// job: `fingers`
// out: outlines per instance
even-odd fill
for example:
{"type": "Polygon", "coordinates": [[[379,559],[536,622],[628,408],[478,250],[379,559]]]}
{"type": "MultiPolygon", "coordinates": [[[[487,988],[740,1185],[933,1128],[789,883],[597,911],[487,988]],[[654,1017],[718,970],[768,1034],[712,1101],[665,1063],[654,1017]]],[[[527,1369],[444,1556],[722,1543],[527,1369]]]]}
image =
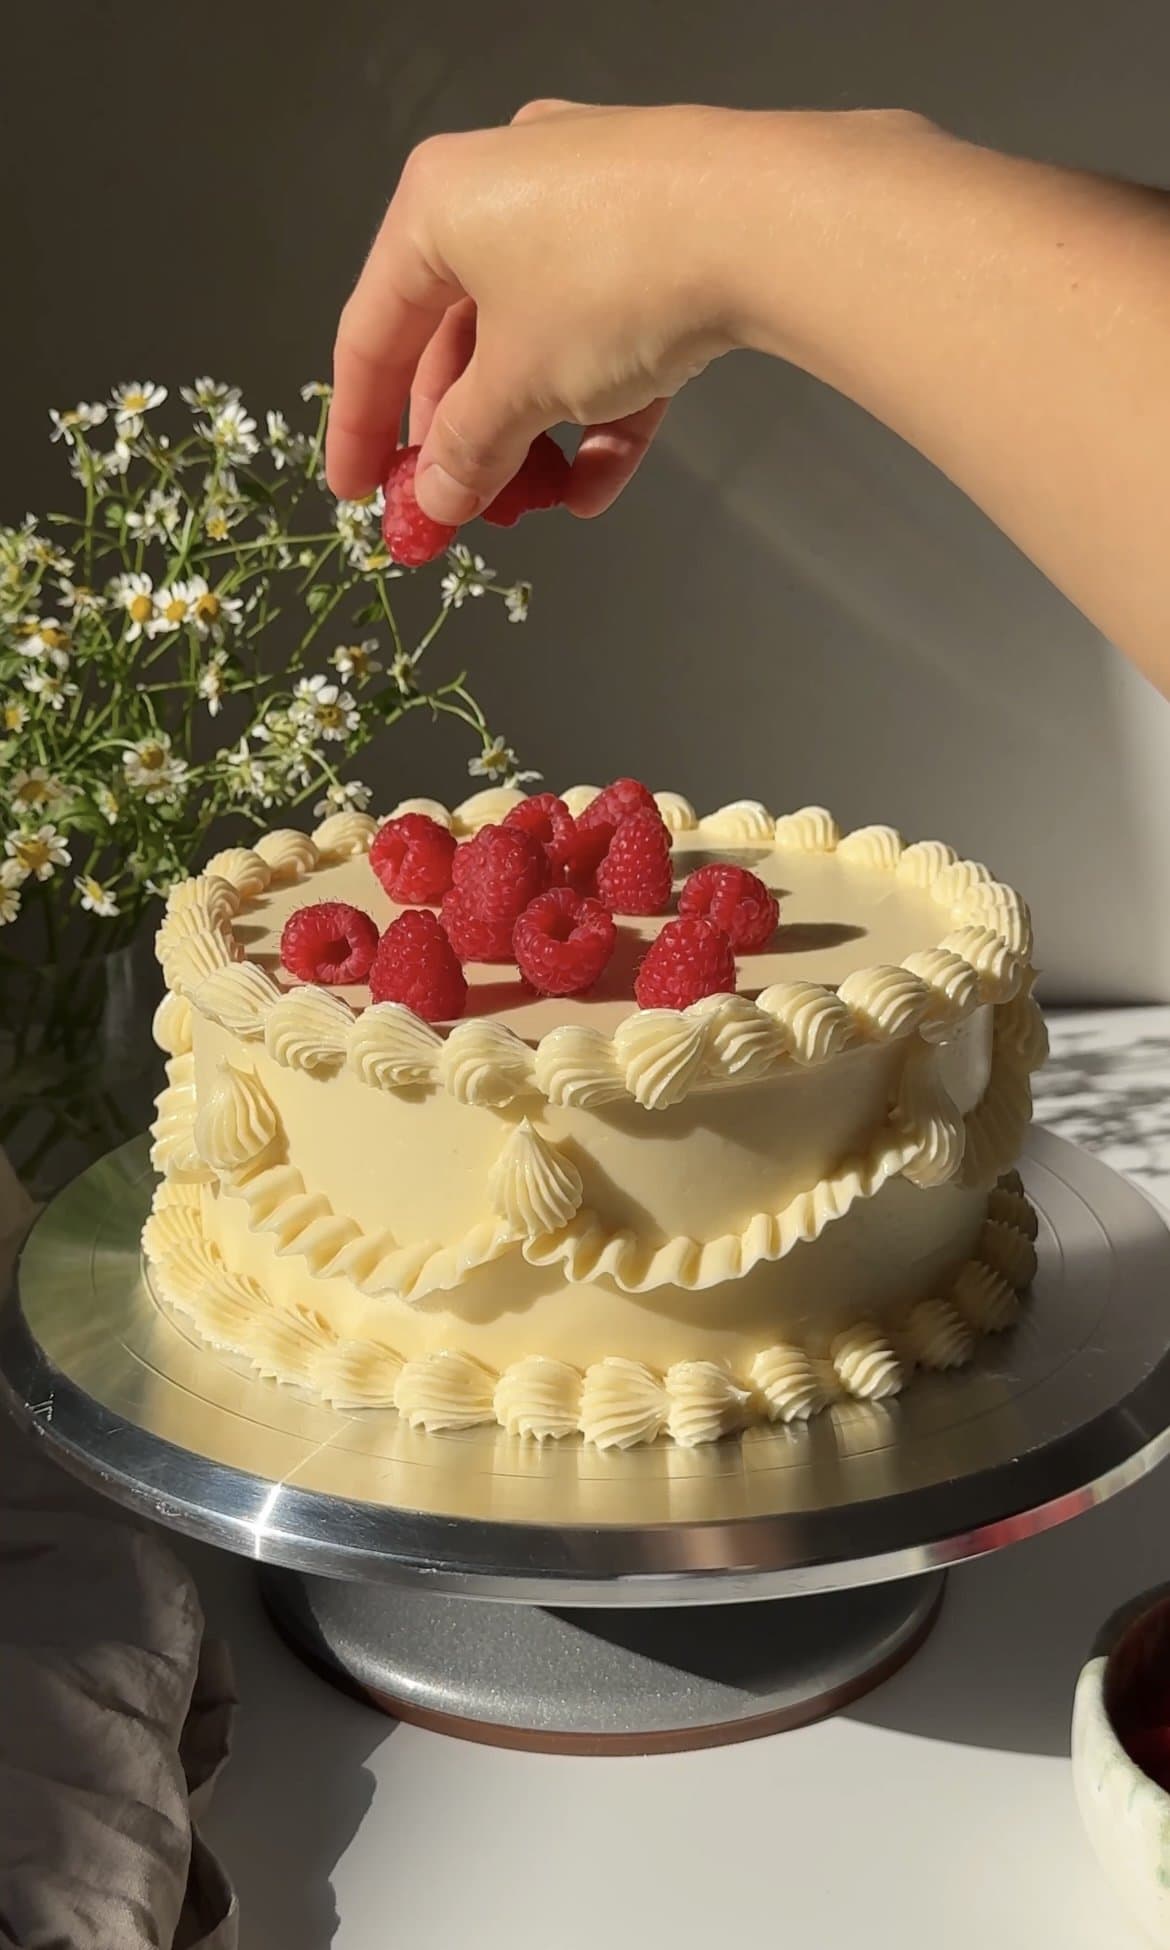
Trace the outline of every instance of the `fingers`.
{"type": "Polygon", "coordinates": [[[466,299],[450,307],[420,357],[411,388],[408,445],[421,445],[429,431],[437,406],[466,368],[475,349],[477,313],[474,302],[466,299]]]}
{"type": "Polygon", "coordinates": [[[479,349],[439,403],[424,440],[415,479],[416,494],[423,511],[438,521],[459,526],[483,509],[520,468],[532,439],[549,423],[532,407],[518,406],[488,368],[479,349]]]}
{"type": "Polygon", "coordinates": [[[640,410],[615,421],[586,428],[574,458],[564,503],[574,514],[588,519],[606,511],[621,493],[641,463],[664,416],[669,402],[660,398],[640,410]]]}
{"type": "Polygon", "coordinates": [[[334,351],[334,391],[326,440],[326,474],[331,491],[343,498],[357,498],[373,490],[384,478],[398,441],[400,425],[416,365],[457,293],[428,266],[395,221],[392,204],[354,291],[343,312],[334,351]]]}

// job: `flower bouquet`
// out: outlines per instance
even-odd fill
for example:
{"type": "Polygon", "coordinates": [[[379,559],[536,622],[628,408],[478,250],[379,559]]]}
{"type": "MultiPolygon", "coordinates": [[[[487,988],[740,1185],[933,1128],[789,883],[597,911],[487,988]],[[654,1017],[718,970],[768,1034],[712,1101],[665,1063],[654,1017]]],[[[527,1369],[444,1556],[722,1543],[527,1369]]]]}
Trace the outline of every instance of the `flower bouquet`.
{"type": "Polygon", "coordinates": [[[453,613],[473,598],[498,597],[512,622],[527,616],[528,584],[501,585],[480,557],[457,544],[440,567],[435,608],[422,630],[405,630],[390,596],[403,571],[390,560],[381,536],[381,497],[337,503],[325,489],[321,464],[329,388],[313,382],[301,389],[306,426],[269,410],[261,430],[234,387],[202,378],[181,389],[186,421],[169,433],[161,426],[167,389],[150,381],[117,387],[109,400],[50,415],[76,487],[78,510],[0,528],[0,929],[0,1140],[28,1179],[42,1187],[139,1126],[150,1094],[150,910],[172,883],[196,868],[225,817],[260,827],[270,808],[365,809],[372,795],[350,764],[384,728],[416,712],[458,718],[474,739],[470,774],[504,782],[521,778],[512,750],[491,729],[463,671],[436,674],[427,656],[453,613]]]}

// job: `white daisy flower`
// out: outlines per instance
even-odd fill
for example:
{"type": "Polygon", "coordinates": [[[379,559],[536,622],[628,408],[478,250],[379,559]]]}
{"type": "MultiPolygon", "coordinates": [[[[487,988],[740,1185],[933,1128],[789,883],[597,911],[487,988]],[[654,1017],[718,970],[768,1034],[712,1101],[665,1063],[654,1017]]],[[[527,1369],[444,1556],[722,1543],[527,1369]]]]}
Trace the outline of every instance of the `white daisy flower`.
{"type": "Polygon", "coordinates": [[[80,904],[83,909],[103,917],[112,917],[119,913],[117,901],[112,891],[92,875],[75,876],[74,885],[81,897],[80,904]]]}
{"type": "Polygon", "coordinates": [[[209,440],[229,465],[249,461],[259,450],[255,420],[249,416],[238,398],[230,400],[216,410],[209,422],[200,424],[196,431],[209,440]]]}
{"type": "Polygon", "coordinates": [[[98,811],[110,825],[116,824],[121,814],[121,803],[111,788],[106,785],[99,785],[94,794],[94,802],[98,811]]]}
{"type": "Polygon", "coordinates": [[[89,585],[74,583],[67,576],[58,580],[58,587],[62,602],[75,616],[90,613],[99,613],[104,606],[102,597],[89,585]]]}
{"type": "Polygon", "coordinates": [[[70,853],[63,837],[52,824],[43,824],[33,832],[10,832],[5,841],[5,852],[14,865],[22,880],[32,877],[43,882],[51,877],[55,867],[70,864],[70,853]]]}
{"type": "Polygon", "coordinates": [[[27,547],[26,562],[40,567],[47,573],[59,575],[70,573],[74,566],[73,559],[49,539],[29,531],[27,547]]]}
{"type": "Polygon", "coordinates": [[[0,925],[7,925],[16,919],[21,903],[21,897],[18,889],[26,876],[14,860],[9,859],[0,863],[0,925]]]}
{"type": "Polygon", "coordinates": [[[200,675],[197,688],[200,696],[206,701],[209,715],[213,717],[220,713],[225,686],[224,671],[227,659],[224,651],[216,650],[200,675]]]}
{"type": "Polygon", "coordinates": [[[381,489],[359,500],[338,500],[335,506],[334,519],[338,534],[346,546],[369,545],[375,540],[381,519],[383,497],[381,489]]]}
{"type": "Polygon", "coordinates": [[[44,766],[37,765],[28,770],[19,770],[12,778],[9,790],[12,808],[22,814],[51,810],[69,796],[60,780],[48,772],[44,766]]]}
{"type": "Polygon", "coordinates": [[[269,410],[266,415],[266,442],[275,466],[279,472],[285,465],[303,461],[308,453],[310,443],[305,436],[292,430],[284,414],[278,411],[269,410]]]}
{"type": "Polygon", "coordinates": [[[186,761],[173,756],[169,734],[160,732],[153,737],[136,742],[122,753],[126,782],[132,791],[139,794],[150,804],[154,804],[178,800],[185,788],[189,767],[186,761]]]}
{"type": "Polygon", "coordinates": [[[322,673],[298,681],[290,715],[297,723],[311,728],[314,735],[325,740],[340,740],[360,726],[360,714],[350,694],[329,681],[322,673]]]}
{"type": "Polygon", "coordinates": [[[329,383],[320,381],[308,381],[300,387],[300,396],[302,400],[307,402],[313,399],[330,399],[332,395],[332,387],[329,383]]]}
{"type": "Polygon", "coordinates": [[[388,673],[401,693],[408,694],[416,689],[416,673],[414,661],[409,653],[403,649],[396,652],[388,673]]]}
{"type": "Polygon", "coordinates": [[[142,635],[155,633],[156,618],[156,600],[151,576],[141,572],[122,574],[109,584],[107,593],[112,603],[124,610],[126,619],[124,627],[126,642],[133,642],[142,635]]]}
{"type": "Polygon", "coordinates": [[[330,662],[343,680],[363,683],[384,668],[375,654],[379,646],[376,638],[364,639],[360,644],[339,645],[331,654],[330,662]]]}
{"type": "Polygon", "coordinates": [[[483,557],[473,553],[463,544],[455,544],[448,553],[455,565],[454,569],[443,577],[440,586],[441,593],[445,606],[460,608],[466,596],[479,597],[484,595],[487,584],[494,579],[495,572],[487,566],[483,557]]]}
{"type": "Polygon", "coordinates": [[[24,672],[22,680],[25,690],[37,696],[54,711],[61,711],[68,699],[78,695],[78,686],[66,678],[61,670],[56,668],[47,668],[43,665],[32,665],[24,672]]]}
{"type": "Polygon", "coordinates": [[[508,621],[512,623],[521,623],[527,620],[531,593],[531,584],[523,581],[504,591],[505,607],[508,621]]]}
{"type": "Polygon", "coordinates": [[[169,538],[177,531],[180,519],[180,502],[177,494],[156,487],[152,489],[141,508],[126,511],[125,526],[143,540],[161,536],[169,538]]]}
{"type": "Polygon", "coordinates": [[[22,630],[23,639],[21,647],[24,654],[39,660],[48,660],[63,668],[59,661],[63,654],[67,666],[71,637],[69,629],[57,619],[51,617],[35,619],[35,627],[22,630]]]}
{"type": "Polygon", "coordinates": [[[493,779],[502,778],[516,766],[516,753],[506,745],[501,737],[497,737],[484,746],[483,750],[468,761],[469,776],[493,779]]]}
{"type": "Polygon", "coordinates": [[[209,412],[221,406],[239,401],[239,388],[204,376],[195,379],[190,387],[180,387],[180,397],[193,410],[209,412]]]}
{"type": "Polygon", "coordinates": [[[52,443],[63,439],[72,447],[76,431],[87,431],[104,423],[108,416],[108,406],[104,403],[88,403],[82,402],[75,407],[62,412],[50,408],[50,417],[54,430],[51,436],[52,443]]]}
{"type": "Polygon", "coordinates": [[[383,540],[379,537],[369,542],[358,541],[347,546],[345,553],[349,564],[362,573],[380,574],[386,579],[400,578],[405,572],[401,566],[394,563],[383,540]]]}
{"type": "Polygon", "coordinates": [[[251,751],[246,738],[241,738],[238,745],[224,754],[223,763],[224,775],[230,792],[234,797],[254,800],[263,807],[269,807],[275,803],[276,789],[272,770],[267,762],[251,751]]]}
{"type": "Polygon", "coordinates": [[[29,708],[21,699],[8,699],[0,707],[0,728],[7,734],[18,734],[27,726],[29,719],[29,708]]]}
{"type": "Polygon", "coordinates": [[[373,796],[371,788],[359,781],[332,782],[326,789],[325,797],[315,805],[314,812],[317,817],[324,817],[333,812],[351,810],[363,812],[368,808],[373,796]]]}
{"type": "Polygon", "coordinates": [[[129,382],[115,388],[111,396],[110,404],[114,407],[115,421],[119,428],[125,430],[129,423],[137,422],[135,433],[141,430],[141,416],[164,403],[167,397],[167,388],[150,380],[129,382]]]}
{"type": "MultiPolygon", "coordinates": [[[[132,456],[132,450],[126,438],[118,437],[112,447],[100,457],[103,474],[112,477],[123,476],[127,473],[132,456]]],[[[140,426],[135,431],[140,431],[140,426]]]]}

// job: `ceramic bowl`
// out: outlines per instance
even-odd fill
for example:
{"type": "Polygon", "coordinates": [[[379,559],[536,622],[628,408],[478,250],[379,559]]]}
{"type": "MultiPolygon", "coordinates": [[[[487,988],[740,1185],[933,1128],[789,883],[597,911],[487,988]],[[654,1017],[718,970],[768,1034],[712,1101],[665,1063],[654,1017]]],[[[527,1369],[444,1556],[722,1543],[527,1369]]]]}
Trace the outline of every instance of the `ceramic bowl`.
{"type": "Polygon", "coordinates": [[[1137,1668],[1156,1659],[1162,1671],[1170,1670],[1170,1584],[1146,1594],[1113,1615],[1100,1632],[1077,1684],[1073,1719],[1072,1752],[1074,1780],[1080,1814],[1094,1851],[1122,1906],[1163,1950],[1170,1945],[1170,1795],[1138,1768],[1120,1743],[1111,1715],[1117,1699],[1137,1668]]]}

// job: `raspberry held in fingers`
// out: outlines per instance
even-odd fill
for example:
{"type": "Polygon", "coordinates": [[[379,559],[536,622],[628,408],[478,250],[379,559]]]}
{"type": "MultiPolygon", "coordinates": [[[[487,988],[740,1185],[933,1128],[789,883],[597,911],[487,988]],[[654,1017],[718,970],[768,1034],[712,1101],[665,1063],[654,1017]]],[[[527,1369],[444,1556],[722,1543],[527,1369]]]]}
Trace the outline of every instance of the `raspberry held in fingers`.
{"type": "Polygon", "coordinates": [[[415,493],[415,477],[419,452],[419,447],[409,447],[399,451],[394,458],[384,486],[385,501],[382,521],[382,533],[389,555],[402,567],[419,567],[441,555],[450,545],[457,531],[454,527],[435,521],[420,508],[415,493]]]}

